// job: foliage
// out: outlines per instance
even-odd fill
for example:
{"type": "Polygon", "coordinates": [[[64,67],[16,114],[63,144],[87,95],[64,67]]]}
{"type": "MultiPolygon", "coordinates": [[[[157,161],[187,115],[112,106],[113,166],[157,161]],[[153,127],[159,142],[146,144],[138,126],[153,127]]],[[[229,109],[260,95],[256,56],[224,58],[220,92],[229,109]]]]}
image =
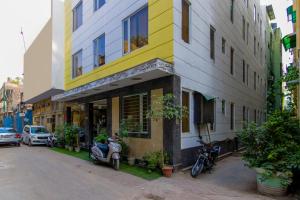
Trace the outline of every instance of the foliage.
{"type": "Polygon", "coordinates": [[[56,152],[68,155],[74,157],[84,160],[90,161],[91,159],[89,157],[89,153],[87,151],[83,151],[77,152],[67,150],[63,148],[53,147],[55,148],[52,148],[50,149],[56,152]]]}
{"type": "Polygon", "coordinates": [[[127,120],[123,119],[122,118],[120,125],[120,129],[118,134],[120,138],[124,138],[128,137],[128,132],[129,134],[127,120]]]}
{"type": "Polygon", "coordinates": [[[65,126],[64,124],[64,134],[65,144],[69,146],[76,147],[74,146],[78,146],[79,129],[77,126],[70,125],[66,124],[65,126]]]}
{"type": "Polygon", "coordinates": [[[108,135],[105,133],[103,132],[99,134],[95,137],[95,141],[99,143],[105,143],[108,139],[108,135]]]}
{"type": "Polygon", "coordinates": [[[169,158],[168,154],[161,151],[155,151],[157,152],[152,152],[145,155],[143,159],[145,160],[147,164],[147,168],[150,170],[154,170],[158,168],[162,168],[165,164],[169,164],[169,158]]]}
{"type": "Polygon", "coordinates": [[[288,83],[288,82],[292,81],[299,80],[299,69],[296,67],[289,67],[287,71],[287,73],[285,73],[282,79],[282,81],[287,83],[287,88],[290,92],[294,91],[296,88],[297,84],[300,84],[298,83],[288,83]]]}
{"type": "Polygon", "coordinates": [[[64,126],[62,125],[58,125],[60,126],[56,126],[54,136],[55,134],[55,136],[57,140],[57,145],[63,147],[65,143],[64,130],[64,126]]]}
{"type": "Polygon", "coordinates": [[[299,121],[295,118],[293,118],[291,113],[286,111],[282,112],[277,111],[268,117],[268,121],[259,127],[255,124],[251,124],[243,130],[238,136],[246,149],[243,158],[247,162],[249,167],[257,168],[261,168],[265,171],[263,175],[265,177],[277,176],[281,177],[283,181],[282,184],[287,184],[289,179],[292,174],[291,171],[295,168],[300,168],[300,136],[299,121]]]}
{"type": "Polygon", "coordinates": [[[186,106],[181,106],[178,102],[178,105],[175,101],[175,97],[173,94],[169,93],[159,98],[158,99],[154,101],[152,106],[150,110],[147,113],[147,117],[149,118],[156,119],[156,120],[161,118],[170,120],[175,119],[181,120],[182,118],[186,118],[188,115],[188,108],[184,107],[186,106]]]}
{"type": "Polygon", "coordinates": [[[123,163],[121,163],[120,167],[120,171],[136,176],[142,178],[146,180],[154,180],[160,178],[162,176],[160,172],[156,170],[152,171],[147,170],[147,169],[136,166],[131,166],[127,164],[123,163]]]}

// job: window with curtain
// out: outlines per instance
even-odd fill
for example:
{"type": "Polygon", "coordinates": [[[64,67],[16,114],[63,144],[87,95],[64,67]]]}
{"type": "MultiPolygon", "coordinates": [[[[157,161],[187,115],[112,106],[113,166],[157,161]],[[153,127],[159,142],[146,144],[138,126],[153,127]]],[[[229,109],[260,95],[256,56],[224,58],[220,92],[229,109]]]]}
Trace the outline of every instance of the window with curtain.
{"type": "Polygon", "coordinates": [[[147,116],[148,104],[148,96],[147,92],[142,94],[132,95],[123,97],[123,113],[122,115],[128,127],[128,130],[131,135],[137,135],[135,136],[142,134],[144,135],[148,134],[148,120],[147,116]]]}
{"type": "Polygon", "coordinates": [[[105,34],[102,35],[96,39],[94,41],[94,67],[98,67],[104,65],[105,63],[105,34]]]}
{"type": "Polygon", "coordinates": [[[182,38],[184,42],[189,43],[190,41],[190,5],[191,5],[189,1],[187,0],[182,0],[182,38]]]}
{"type": "MultiPolygon", "coordinates": [[[[190,112],[190,93],[186,91],[182,91],[182,106],[187,108],[188,112],[189,114],[190,112]]],[[[182,118],[182,133],[189,133],[190,131],[190,117],[188,116],[186,116],[182,118]]]]}
{"type": "Polygon", "coordinates": [[[73,31],[77,30],[82,24],[83,22],[83,4],[81,0],[75,7],[73,10],[73,31]]]}
{"type": "Polygon", "coordinates": [[[123,53],[125,54],[140,48],[148,44],[148,8],[147,6],[142,9],[133,15],[123,21],[123,53]]]}
{"type": "Polygon", "coordinates": [[[79,51],[72,56],[72,72],[73,78],[75,78],[82,75],[83,71],[82,73],[82,50],[79,51]]]}

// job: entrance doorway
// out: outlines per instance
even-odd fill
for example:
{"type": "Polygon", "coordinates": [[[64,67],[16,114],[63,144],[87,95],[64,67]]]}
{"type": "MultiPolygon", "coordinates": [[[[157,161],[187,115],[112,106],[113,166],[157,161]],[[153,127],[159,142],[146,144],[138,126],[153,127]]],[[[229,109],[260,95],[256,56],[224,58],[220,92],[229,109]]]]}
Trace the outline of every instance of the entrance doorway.
{"type": "Polygon", "coordinates": [[[108,134],[107,131],[107,100],[105,99],[99,101],[93,102],[93,135],[95,136],[101,133],[105,133],[108,134]]]}

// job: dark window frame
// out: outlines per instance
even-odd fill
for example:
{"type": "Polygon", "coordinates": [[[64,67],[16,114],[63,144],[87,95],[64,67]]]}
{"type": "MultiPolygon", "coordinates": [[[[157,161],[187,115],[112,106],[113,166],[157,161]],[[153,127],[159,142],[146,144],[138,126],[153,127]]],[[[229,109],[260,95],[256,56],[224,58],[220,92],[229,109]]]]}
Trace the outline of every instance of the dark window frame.
{"type": "Polygon", "coordinates": [[[215,34],[216,30],[211,24],[210,27],[210,58],[213,60],[215,60],[215,34]]]}
{"type": "Polygon", "coordinates": [[[189,44],[190,42],[190,32],[191,14],[191,2],[188,0],[182,0],[182,20],[181,24],[182,28],[181,27],[182,35],[182,39],[184,42],[189,44]],[[187,6],[187,12],[184,12],[184,6],[187,6]]]}
{"type": "Polygon", "coordinates": [[[106,4],[106,0],[102,0],[102,2],[98,2],[101,0],[94,0],[94,12],[98,10],[106,4]]]}
{"type": "Polygon", "coordinates": [[[73,17],[73,32],[75,32],[78,28],[82,26],[83,22],[83,1],[81,1],[83,0],[79,1],[73,9],[72,11],[73,17]],[[77,16],[79,7],[81,7],[81,13],[79,13],[81,18],[81,20],[79,24],[78,25],[78,21],[77,16]]]}
{"type": "Polygon", "coordinates": [[[104,32],[103,34],[102,34],[93,41],[93,50],[94,64],[94,68],[97,68],[102,66],[106,64],[106,47],[105,49],[106,41],[106,36],[104,32]],[[98,58],[97,61],[98,59],[98,63],[96,63],[96,56],[97,57],[99,57],[100,53],[99,54],[98,43],[99,41],[100,43],[102,38],[104,41],[104,63],[100,63],[98,58]]]}

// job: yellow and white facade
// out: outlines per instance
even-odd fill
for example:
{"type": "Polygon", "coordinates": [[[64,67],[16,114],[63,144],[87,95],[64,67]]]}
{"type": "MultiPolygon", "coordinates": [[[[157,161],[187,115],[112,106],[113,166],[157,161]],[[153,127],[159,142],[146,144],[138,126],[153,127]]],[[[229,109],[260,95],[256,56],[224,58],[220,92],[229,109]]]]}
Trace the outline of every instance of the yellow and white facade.
{"type": "MultiPolygon", "coordinates": [[[[91,142],[91,138],[100,132],[103,128],[110,134],[116,133],[120,130],[123,118],[134,121],[134,128],[140,130],[129,135],[130,157],[141,158],[148,152],[163,150],[169,152],[173,165],[185,165],[191,163],[193,151],[198,148],[199,135],[206,136],[208,126],[213,140],[224,144],[224,152],[233,150],[235,138],[244,121],[262,122],[265,116],[267,81],[267,68],[265,55],[270,38],[267,29],[269,22],[265,6],[261,5],[261,0],[235,1],[232,8],[229,1],[219,1],[177,0],[64,0],[64,93],[52,96],[52,101],[68,102],[76,106],[76,113],[81,113],[81,123],[86,134],[86,142],[91,142]],[[167,93],[174,93],[176,102],[189,107],[189,117],[180,124],[174,120],[150,120],[145,118],[145,111],[150,108],[155,100],[167,93]],[[244,19],[244,40],[242,33],[242,19],[244,19]],[[209,51],[213,41],[213,54],[209,51]]],[[[69,106],[66,115],[67,122],[73,121],[75,109],[69,106]]]]}

